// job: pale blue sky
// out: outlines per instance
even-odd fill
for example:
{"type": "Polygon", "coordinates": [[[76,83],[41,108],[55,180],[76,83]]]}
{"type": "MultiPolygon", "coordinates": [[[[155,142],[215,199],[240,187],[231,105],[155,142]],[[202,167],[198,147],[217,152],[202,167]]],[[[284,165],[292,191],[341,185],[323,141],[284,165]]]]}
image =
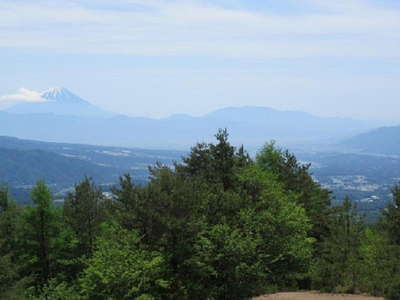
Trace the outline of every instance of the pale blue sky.
{"type": "Polygon", "coordinates": [[[161,117],[176,113],[199,115],[224,106],[259,105],[288,110],[301,110],[321,115],[383,120],[400,120],[400,1],[396,0],[130,0],[34,0],[0,0],[0,99],[6,99],[8,94],[16,94],[18,89],[23,88],[38,91],[55,86],[66,87],[93,103],[112,111],[139,116],[161,117]]]}

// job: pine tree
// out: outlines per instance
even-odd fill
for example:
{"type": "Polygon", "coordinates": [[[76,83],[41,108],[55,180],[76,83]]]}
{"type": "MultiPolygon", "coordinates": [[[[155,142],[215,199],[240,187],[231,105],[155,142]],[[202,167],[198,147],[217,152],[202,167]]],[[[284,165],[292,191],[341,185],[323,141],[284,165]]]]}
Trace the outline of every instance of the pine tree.
{"type": "Polygon", "coordinates": [[[82,182],[75,186],[74,192],[68,194],[64,203],[64,221],[71,227],[79,241],[79,254],[82,255],[89,256],[93,248],[96,237],[100,227],[101,222],[105,219],[104,207],[105,199],[100,189],[96,186],[90,178],[85,178],[82,182]]]}
{"type": "Polygon", "coordinates": [[[329,227],[330,231],[330,235],[324,238],[322,245],[322,249],[321,253],[316,259],[316,263],[313,270],[314,282],[315,287],[330,290],[328,291],[349,292],[354,293],[357,289],[359,285],[359,276],[361,260],[360,248],[362,235],[364,228],[364,223],[362,217],[357,214],[355,206],[352,205],[350,198],[346,197],[342,205],[334,208],[329,227]]]}
{"type": "Polygon", "coordinates": [[[190,154],[186,157],[183,158],[183,164],[176,165],[177,171],[185,176],[197,177],[206,181],[212,184],[220,184],[225,191],[237,187],[237,175],[240,169],[248,165],[251,161],[249,155],[245,152],[243,146],[238,149],[229,143],[228,139],[229,135],[226,129],[220,129],[215,136],[217,140],[217,144],[204,144],[206,143],[198,144],[192,148],[190,154]]]}
{"type": "Polygon", "coordinates": [[[53,205],[53,199],[50,190],[43,181],[38,181],[31,194],[31,198],[34,205],[25,209],[24,222],[21,232],[21,257],[28,263],[26,267],[26,273],[34,276],[36,284],[44,284],[52,277],[54,268],[56,263],[56,257],[57,239],[60,229],[59,214],[53,205]]]}
{"type": "Polygon", "coordinates": [[[6,298],[6,293],[10,293],[21,281],[19,277],[19,273],[18,256],[16,252],[17,247],[17,241],[18,227],[20,220],[20,210],[15,203],[10,197],[8,189],[6,186],[0,186],[0,298],[6,298]]]}
{"type": "Polygon", "coordinates": [[[389,203],[387,207],[383,212],[383,217],[382,222],[383,226],[389,237],[392,243],[396,245],[400,245],[400,184],[396,184],[392,189],[392,193],[393,199],[392,203],[389,203]]]}

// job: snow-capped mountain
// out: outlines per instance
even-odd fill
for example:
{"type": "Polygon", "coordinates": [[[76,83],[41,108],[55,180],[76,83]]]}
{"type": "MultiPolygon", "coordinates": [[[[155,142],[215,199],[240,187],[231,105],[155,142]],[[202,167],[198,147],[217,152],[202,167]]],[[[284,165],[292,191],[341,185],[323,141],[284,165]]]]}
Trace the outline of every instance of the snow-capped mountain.
{"type": "Polygon", "coordinates": [[[107,117],[112,116],[112,113],[106,112],[74,94],[66,88],[52,88],[42,92],[40,95],[42,101],[25,103],[19,103],[5,110],[10,113],[21,114],[45,114],[66,115],[92,117],[107,117]]]}
{"type": "Polygon", "coordinates": [[[66,103],[82,103],[89,104],[89,103],[78,96],[69,91],[68,89],[64,88],[56,87],[58,88],[51,88],[41,93],[41,97],[49,101],[63,102],[66,103]]]}

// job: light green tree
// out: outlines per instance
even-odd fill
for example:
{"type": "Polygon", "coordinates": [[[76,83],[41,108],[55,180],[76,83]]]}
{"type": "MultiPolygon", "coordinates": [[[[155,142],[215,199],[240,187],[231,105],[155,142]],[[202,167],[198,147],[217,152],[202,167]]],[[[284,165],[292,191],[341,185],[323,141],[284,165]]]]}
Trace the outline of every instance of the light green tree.
{"type": "Polygon", "coordinates": [[[162,299],[169,285],[166,266],[164,257],[160,253],[148,250],[141,244],[140,237],[134,232],[128,231],[115,224],[104,224],[102,236],[97,240],[95,250],[92,257],[89,259],[87,268],[83,272],[79,283],[82,294],[89,299],[113,299],[117,300],[128,299],[162,299]]]}

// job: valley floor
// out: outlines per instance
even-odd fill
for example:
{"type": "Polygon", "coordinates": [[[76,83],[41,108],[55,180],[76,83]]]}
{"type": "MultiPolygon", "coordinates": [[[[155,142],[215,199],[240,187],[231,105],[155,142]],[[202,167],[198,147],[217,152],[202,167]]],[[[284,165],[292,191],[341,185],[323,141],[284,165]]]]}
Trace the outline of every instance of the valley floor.
{"type": "Polygon", "coordinates": [[[365,296],[357,295],[335,294],[322,294],[311,292],[291,292],[289,293],[281,293],[270,295],[266,295],[255,298],[252,300],[383,300],[383,298],[365,296]]]}

